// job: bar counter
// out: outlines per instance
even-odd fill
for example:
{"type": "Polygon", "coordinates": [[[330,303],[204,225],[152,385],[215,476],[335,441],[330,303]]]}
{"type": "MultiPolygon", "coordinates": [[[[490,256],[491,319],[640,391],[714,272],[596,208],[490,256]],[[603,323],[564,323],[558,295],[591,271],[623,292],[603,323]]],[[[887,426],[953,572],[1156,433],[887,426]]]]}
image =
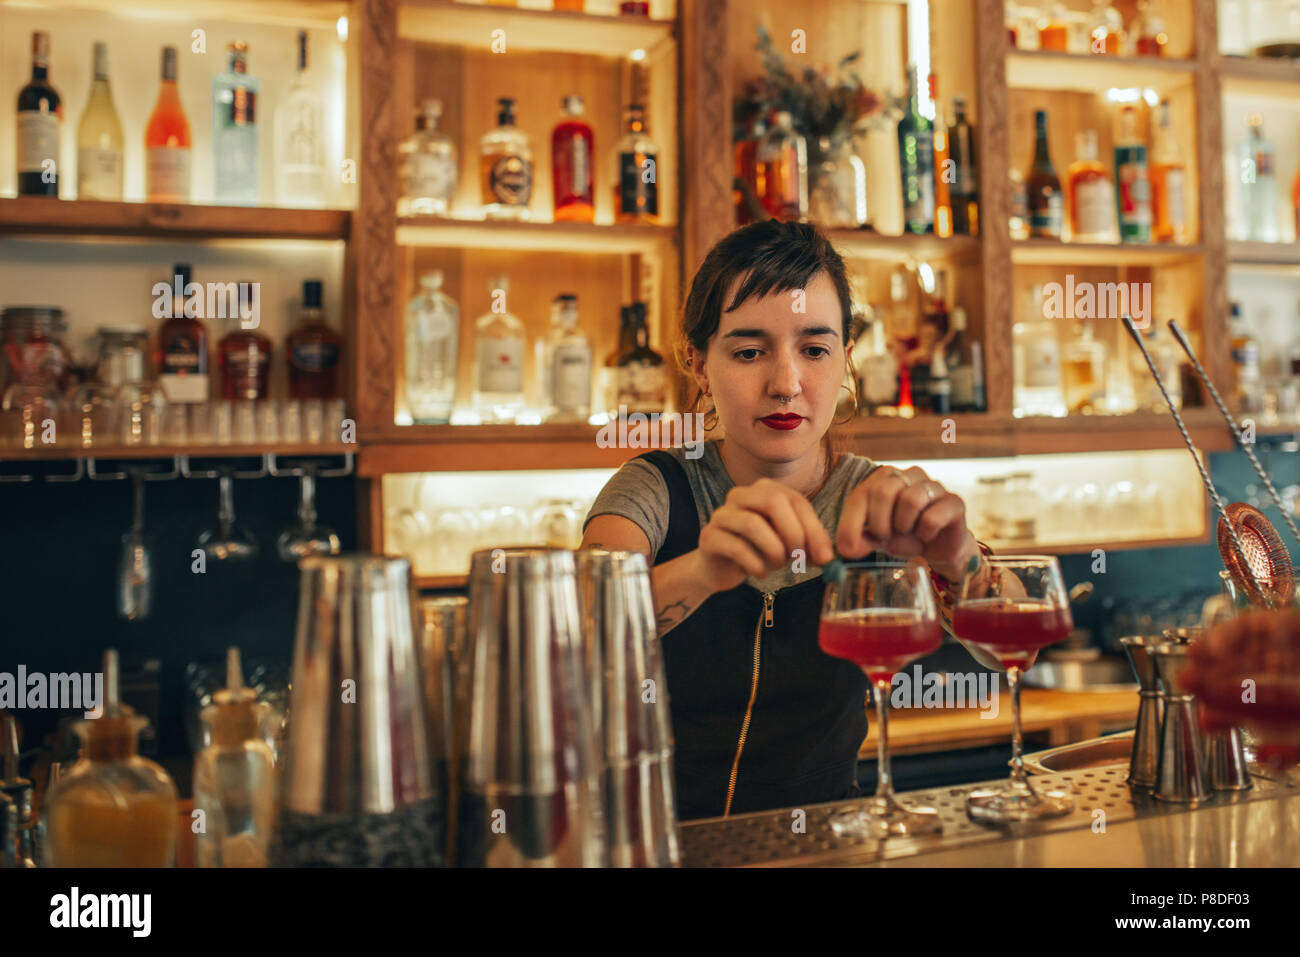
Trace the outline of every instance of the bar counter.
{"type": "Polygon", "coordinates": [[[943,822],[944,834],[917,838],[894,837],[881,841],[836,838],[826,820],[831,813],[866,801],[848,801],[686,822],[681,825],[683,864],[688,867],[746,866],[753,867],[895,866],[946,867],[1300,867],[1300,790],[1256,773],[1251,790],[1215,793],[1198,807],[1157,801],[1148,794],[1129,790],[1126,765],[1031,776],[1034,787],[1070,782],[1076,798],[1071,814],[1049,821],[996,828],[975,824],[965,816],[967,793],[996,781],[897,794],[902,803],[936,807],[943,822]]]}

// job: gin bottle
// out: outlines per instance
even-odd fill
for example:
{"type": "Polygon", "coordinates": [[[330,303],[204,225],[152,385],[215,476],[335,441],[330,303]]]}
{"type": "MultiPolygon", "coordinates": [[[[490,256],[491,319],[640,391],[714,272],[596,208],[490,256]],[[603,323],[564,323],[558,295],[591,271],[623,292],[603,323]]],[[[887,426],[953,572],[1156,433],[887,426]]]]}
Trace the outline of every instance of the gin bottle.
{"type": "Polygon", "coordinates": [[[1239,149],[1239,171],[1243,209],[1247,238],[1254,241],[1275,242],[1280,239],[1276,212],[1277,194],[1273,144],[1263,136],[1262,119],[1257,113],[1247,117],[1249,132],[1239,149]]]}
{"type": "Polygon", "coordinates": [[[541,383],[543,418],[547,421],[586,422],[591,412],[592,376],[592,351],[590,343],[578,326],[577,296],[572,294],[561,294],[553,300],[549,335],[537,343],[538,367],[541,383]]]}
{"type": "Polygon", "coordinates": [[[325,201],[322,138],[322,103],[312,88],[308,66],[308,37],[306,31],[299,31],[297,37],[297,72],[286,97],[276,114],[277,171],[277,201],[282,207],[322,207],[325,201]]]}
{"type": "Polygon", "coordinates": [[[490,310],[477,319],[475,333],[474,407],[482,423],[513,423],[524,406],[524,378],[525,328],[521,320],[507,309],[508,278],[499,275],[490,282],[490,310]]]}
{"type": "Polygon", "coordinates": [[[420,278],[421,290],[407,305],[405,327],[406,349],[406,396],[412,419],[417,424],[445,424],[450,421],[456,390],[459,320],[459,309],[455,301],[442,291],[444,276],[441,270],[433,270],[420,278]]]}
{"type": "Polygon", "coordinates": [[[1015,417],[1036,416],[1062,417],[1067,415],[1063,392],[1059,342],[1052,322],[1045,315],[1042,285],[1037,285],[1032,289],[1030,310],[1021,322],[1017,322],[1013,328],[1013,369],[1014,375],[1013,404],[1015,417]]]}
{"type": "Polygon", "coordinates": [[[247,73],[247,44],[241,41],[229,45],[229,70],[213,79],[212,141],[214,178],[214,199],[218,204],[257,205],[259,197],[259,141],[256,105],[259,83],[247,73]]]}
{"type": "Polygon", "coordinates": [[[431,99],[425,102],[417,119],[416,133],[400,144],[402,194],[398,206],[398,216],[427,215],[447,216],[457,185],[457,152],[453,140],[437,128],[442,109],[441,100],[431,99]]]}

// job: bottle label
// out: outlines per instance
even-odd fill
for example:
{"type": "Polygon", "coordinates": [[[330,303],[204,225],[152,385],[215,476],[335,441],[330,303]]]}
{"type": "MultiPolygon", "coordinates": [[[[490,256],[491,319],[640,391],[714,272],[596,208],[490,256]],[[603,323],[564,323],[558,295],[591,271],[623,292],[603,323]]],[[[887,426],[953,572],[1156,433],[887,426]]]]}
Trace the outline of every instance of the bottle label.
{"type": "Polygon", "coordinates": [[[591,166],[587,140],[584,136],[574,135],[559,143],[554,155],[557,187],[557,202],[581,201],[589,203],[593,202],[593,186],[591,176],[591,166]],[[564,182],[566,172],[568,181],[564,182]]]}
{"type": "Polygon", "coordinates": [[[1117,147],[1116,152],[1116,178],[1118,186],[1118,200],[1119,222],[1121,230],[1149,228],[1152,220],[1150,197],[1150,185],[1144,147],[1117,147]]]}
{"type": "Polygon", "coordinates": [[[641,215],[658,216],[657,163],[651,155],[635,152],[621,152],[618,159],[619,177],[618,213],[629,216],[641,215]]]}
{"type": "Polygon", "coordinates": [[[1043,335],[1025,344],[1024,352],[1025,363],[1024,367],[1025,379],[1024,386],[1028,388],[1060,388],[1061,380],[1059,346],[1055,336],[1043,335]]]}
{"type": "Polygon", "coordinates": [[[79,148],[78,153],[78,199],[109,200],[120,200],[122,196],[121,178],[122,174],[122,154],[120,150],[93,148],[79,148]]]}
{"type": "Polygon", "coordinates": [[[182,375],[161,373],[158,378],[167,402],[180,404],[206,402],[209,397],[209,380],[207,374],[188,374],[182,375]]]}
{"type": "Polygon", "coordinates": [[[1166,200],[1166,211],[1170,225],[1175,228],[1182,228],[1185,224],[1185,174],[1182,168],[1168,168],[1165,172],[1164,180],[1166,200]]]}
{"type": "Polygon", "coordinates": [[[627,405],[630,409],[641,408],[661,409],[664,403],[664,383],[663,366],[645,362],[632,362],[619,368],[618,379],[618,404],[627,405]]]}
{"type": "Polygon", "coordinates": [[[478,391],[485,393],[523,393],[524,343],[519,339],[480,338],[477,343],[478,391]]]}
{"type": "Polygon", "coordinates": [[[256,399],[265,398],[263,380],[270,358],[269,353],[263,350],[255,343],[250,343],[241,349],[228,351],[225,355],[226,378],[235,399],[256,399]]]}
{"type": "Polygon", "coordinates": [[[523,206],[528,204],[531,198],[532,178],[531,165],[518,156],[511,154],[499,158],[493,163],[490,174],[490,188],[494,201],[509,206],[523,206]]]}
{"type": "Polygon", "coordinates": [[[310,372],[323,372],[337,366],[339,359],[339,347],[333,343],[323,342],[308,342],[296,344],[292,347],[290,358],[292,363],[296,368],[310,372]]]}
{"type": "Polygon", "coordinates": [[[150,202],[175,202],[186,203],[190,201],[191,167],[191,152],[190,148],[168,147],[150,147],[147,151],[147,195],[150,202]]]}
{"type": "Polygon", "coordinates": [[[216,107],[216,118],[220,127],[225,128],[236,126],[250,126],[255,124],[256,93],[244,86],[236,86],[223,92],[216,107]]]}
{"type": "Polygon", "coordinates": [[[403,187],[406,197],[418,197],[449,198],[455,187],[457,171],[454,163],[449,156],[444,155],[415,153],[407,158],[403,178],[403,187]]]}
{"type": "Polygon", "coordinates": [[[416,315],[417,328],[421,340],[426,342],[444,339],[451,333],[453,327],[451,315],[444,309],[422,309],[416,315]]]}
{"type": "Polygon", "coordinates": [[[1030,218],[1030,236],[1044,238],[1061,238],[1063,204],[1061,193],[1057,191],[1046,196],[1036,195],[1030,218]]]}
{"type": "Polygon", "coordinates": [[[558,408],[564,410],[588,409],[591,401],[591,383],[592,362],[590,349],[578,344],[568,345],[563,344],[556,347],[552,356],[551,379],[552,395],[549,400],[558,408]]]}
{"type": "Polygon", "coordinates": [[[917,132],[915,136],[915,167],[905,161],[903,169],[905,206],[904,219],[908,222],[918,221],[933,224],[935,213],[934,178],[933,171],[933,138],[931,132],[917,132]],[[910,195],[911,201],[906,200],[910,195]]]}
{"type": "Polygon", "coordinates": [[[1255,171],[1256,179],[1271,178],[1274,174],[1273,166],[1274,160],[1274,155],[1271,151],[1265,150],[1260,150],[1255,153],[1255,171]]]}
{"type": "Polygon", "coordinates": [[[51,168],[56,172],[59,159],[60,120],[56,112],[22,111],[17,114],[17,157],[19,173],[42,173],[47,160],[54,164],[51,168]]]}
{"type": "Polygon", "coordinates": [[[187,335],[178,335],[171,339],[165,347],[162,358],[162,373],[181,375],[206,372],[207,358],[194,338],[187,335]]]}
{"type": "Polygon", "coordinates": [[[1113,239],[1114,229],[1114,196],[1109,180],[1099,178],[1078,183],[1075,187],[1075,209],[1077,221],[1075,231],[1079,235],[1094,236],[1110,234],[1113,239]]]}

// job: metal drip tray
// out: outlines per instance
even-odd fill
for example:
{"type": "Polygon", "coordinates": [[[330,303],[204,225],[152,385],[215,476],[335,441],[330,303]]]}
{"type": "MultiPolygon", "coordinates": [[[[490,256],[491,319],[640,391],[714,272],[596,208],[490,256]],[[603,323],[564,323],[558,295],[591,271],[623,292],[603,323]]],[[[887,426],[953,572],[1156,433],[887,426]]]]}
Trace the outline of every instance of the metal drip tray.
{"type": "MultiPolygon", "coordinates": [[[[1068,785],[1074,790],[1075,808],[1068,816],[1041,822],[989,827],[968,820],[964,807],[969,791],[1001,782],[984,782],[952,788],[898,794],[901,803],[934,807],[943,824],[943,834],[923,837],[892,837],[886,840],[838,838],[831,830],[827,817],[836,811],[860,806],[864,800],[808,805],[802,828],[795,808],[686,822],[680,828],[684,867],[777,866],[854,866],[1020,837],[1091,828],[1097,808],[1104,810],[1109,825],[1144,817],[1188,812],[1191,806],[1156,801],[1145,792],[1131,792],[1125,781],[1128,767],[1096,768],[1032,776],[1034,788],[1068,785]]],[[[1256,775],[1249,791],[1217,792],[1198,809],[1269,799],[1287,790],[1284,786],[1256,775]]]]}
{"type": "Polygon", "coordinates": [[[1059,772],[1111,767],[1122,765],[1127,773],[1133,747],[1133,730],[1025,755],[1023,760],[1027,771],[1033,775],[1039,775],[1059,772]]]}

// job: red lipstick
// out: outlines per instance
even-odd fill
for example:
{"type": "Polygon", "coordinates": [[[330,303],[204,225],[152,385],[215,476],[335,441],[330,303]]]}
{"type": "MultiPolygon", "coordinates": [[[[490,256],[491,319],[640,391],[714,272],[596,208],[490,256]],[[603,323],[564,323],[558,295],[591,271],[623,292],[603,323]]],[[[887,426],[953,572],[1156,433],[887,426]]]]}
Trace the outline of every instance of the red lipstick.
{"type": "Polygon", "coordinates": [[[767,416],[760,420],[766,425],[771,428],[779,430],[793,430],[803,421],[803,417],[793,413],[777,413],[767,416]]]}

